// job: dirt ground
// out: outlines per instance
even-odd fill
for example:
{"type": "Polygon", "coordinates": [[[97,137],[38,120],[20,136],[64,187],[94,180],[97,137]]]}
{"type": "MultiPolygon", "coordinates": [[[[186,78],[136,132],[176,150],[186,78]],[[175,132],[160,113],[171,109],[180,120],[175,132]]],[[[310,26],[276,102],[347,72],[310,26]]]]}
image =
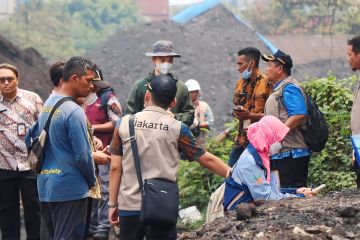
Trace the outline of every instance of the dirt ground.
{"type": "MultiPolygon", "coordinates": [[[[258,206],[254,210],[250,209],[254,206],[243,205],[241,211],[228,213],[225,218],[220,218],[209,224],[205,225],[194,231],[182,232],[179,229],[178,240],[188,240],[192,239],[207,240],[244,239],[267,240],[271,239],[292,240],[325,239],[333,240],[360,239],[360,201],[359,197],[360,191],[356,190],[344,190],[340,192],[334,192],[313,198],[301,199],[287,199],[279,201],[267,202],[258,206]],[[246,220],[236,220],[240,218],[246,220]]],[[[115,240],[116,239],[113,229],[109,235],[109,240],[115,240]]],[[[21,240],[25,240],[26,236],[23,223],[22,224],[22,235],[21,240]]]]}
{"type": "Polygon", "coordinates": [[[254,239],[258,240],[275,239],[289,240],[306,239],[331,239],[335,240],[354,239],[360,239],[360,208],[359,191],[355,190],[348,190],[346,191],[330,193],[322,196],[306,199],[289,199],[276,202],[268,202],[256,207],[256,211],[255,216],[245,220],[237,220],[237,212],[230,213],[227,217],[218,219],[208,225],[204,225],[195,231],[179,233],[178,240],[193,239],[205,240],[216,239],[254,239]]]}

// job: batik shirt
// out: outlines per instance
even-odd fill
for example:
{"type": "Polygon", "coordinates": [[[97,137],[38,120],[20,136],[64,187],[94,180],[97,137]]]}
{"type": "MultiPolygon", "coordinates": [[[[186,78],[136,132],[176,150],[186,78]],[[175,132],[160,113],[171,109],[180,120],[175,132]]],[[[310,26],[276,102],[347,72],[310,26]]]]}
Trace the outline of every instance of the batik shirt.
{"type": "Polygon", "coordinates": [[[18,169],[20,171],[30,170],[30,165],[27,159],[27,150],[25,142],[25,135],[31,125],[36,122],[41,111],[43,103],[40,97],[35,93],[22,89],[18,89],[16,98],[11,101],[4,99],[0,93],[0,169],[12,170],[14,171],[18,169]]]}
{"type": "MultiPolygon", "coordinates": [[[[266,77],[259,72],[261,71],[257,70],[255,79],[246,80],[244,79],[239,79],[235,88],[233,102],[235,106],[241,105],[242,106],[250,111],[250,113],[259,114],[264,113],[265,104],[267,99],[271,93],[271,83],[267,81],[266,77]]],[[[234,143],[234,147],[237,148],[241,147],[246,148],[249,142],[246,135],[246,131],[243,127],[243,121],[240,120],[239,122],[237,134],[234,143]]],[[[254,121],[250,122],[253,123],[254,121]]]]}

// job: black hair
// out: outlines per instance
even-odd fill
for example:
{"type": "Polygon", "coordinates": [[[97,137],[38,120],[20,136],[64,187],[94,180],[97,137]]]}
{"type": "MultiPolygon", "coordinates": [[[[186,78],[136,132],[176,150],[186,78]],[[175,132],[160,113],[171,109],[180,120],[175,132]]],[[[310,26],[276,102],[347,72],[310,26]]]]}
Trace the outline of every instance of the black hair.
{"type": "Polygon", "coordinates": [[[168,109],[168,108],[173,100],[174,99],[170,99],[165,97],[158,97],[151,93],[153,92],[150,91],[152,98],[152,100],[155,105],[164,109],[168,109]]]}
{"type": "Polygon", "coordinates": [[[80,77],[84,76],[88,70],[94,70],[96,67],[97,66],[90,61],[82,57],[76,56],[75,57],[71,57],[65,64],[64,66],[63,77],[63,81],[66,82],[69,80],[72,75],[76,75],[80,77]]]}
{"type": "Polygon", "coordinates": [[[65,63],[63,62],[56,62],[52,65],[51,66],[49,72],[50,78],[52,82],[55,87],[59,86],[60,81],[63,77],[63,72],[65,63]]]}
{"type": "Polygon", "coordinates": [[[360,53],[360,35],[355,37],[353,37],[352,39],[348,40],[347,44],[352,46],[352,51],[356,54],[360,53]]]}
{"type": "Polygon", "coordinates": [[[288,67],[282,63],[278,60],[274,59],[276,60],[273,60],[274,64],[277,66],[282,66],[282,68],[284,72],[287,76],[290,76],[291,74],[291,68],[288,67]]]}
{"type": "Polygon", "coordinates": [[[238,51],[238,56],[244,55],[245,56],[250,60],[254,60],[255,62],[255,67],[257,67],[259,66],[259,62],[261,54],[259,50],[257,48],[251,47],[247,47],[238,51]]]}

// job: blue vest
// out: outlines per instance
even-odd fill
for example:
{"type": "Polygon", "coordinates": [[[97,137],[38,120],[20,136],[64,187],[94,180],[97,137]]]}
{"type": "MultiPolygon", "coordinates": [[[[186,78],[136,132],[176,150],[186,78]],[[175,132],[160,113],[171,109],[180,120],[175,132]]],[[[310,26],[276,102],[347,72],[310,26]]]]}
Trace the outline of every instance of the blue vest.
{"type": "MultiPolygon", "coordinates": [[[[231,177],[225,180],[225,188],[223,205],[225,211],[230,210],[234,210],[235,206],[239,204],[240,203],[246,203],[254,201],[246,184],[240,184],[234,181],[232,177],[231,177]]],[[[251,143],[247,146],[247,149],[250,153],[254,159],[257,166],[264,170],[265,176],[266,178],[267,174],[267,173],[266,169],[263,164],[260,156],[256,150],[251,143]]]]}

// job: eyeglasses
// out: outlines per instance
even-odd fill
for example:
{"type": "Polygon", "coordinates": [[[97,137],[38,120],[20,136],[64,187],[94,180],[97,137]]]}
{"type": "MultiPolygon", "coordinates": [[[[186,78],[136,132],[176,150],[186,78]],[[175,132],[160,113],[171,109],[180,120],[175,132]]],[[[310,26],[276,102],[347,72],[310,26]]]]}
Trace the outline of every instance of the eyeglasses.
{"type": "Polygon", "coordinates": [[[11,76],[9,77],[0,77],[0,83],[3,84],[7,81],[10,83],[11,82],[17,78],[12,76],[11,76]]]}

